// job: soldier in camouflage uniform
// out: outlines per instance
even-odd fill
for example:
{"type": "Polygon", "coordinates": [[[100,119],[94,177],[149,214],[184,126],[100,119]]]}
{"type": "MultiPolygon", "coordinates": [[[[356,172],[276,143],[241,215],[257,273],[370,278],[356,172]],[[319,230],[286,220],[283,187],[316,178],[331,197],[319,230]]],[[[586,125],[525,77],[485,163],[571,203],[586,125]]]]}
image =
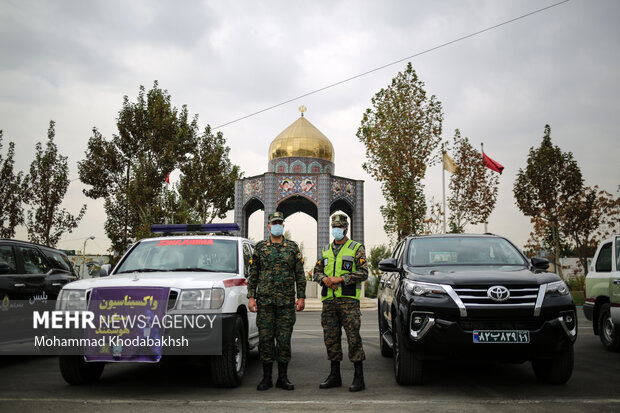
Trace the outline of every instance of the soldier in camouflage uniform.
{"type": "Polygon", "coordinates": [[[340,362],[343,358],[341,342],[342,329],[343,327],[347,336],[349,350],[348,355],[350,361],[354,363],[355,373],[353,383],[348,389],[353,392],[364,390],[365,386],[363,375],[363,362],[365,356],[359,331],[361,323],[360,300],[362,284],[368,277],[368,271],[364,246],[346,237],[348,223],[346,215],[339,214],[332,217],[332,233],[335,241],[323,248],[322,258],[317,261],[314,270],[314,280],[323,286],[321,296],[323,304],[321,319],[328,358],[331,362],[331,370],[329,376],[319,387],[323,389],[341,386],[340,362]]]}
{"type": "Polygon", "coordinates": [[[297,244],[283,236],[283,212],[275,212],[268,217],[269,239],[258,242],[252,256],[250,272],[247,285],[250,311],[257,312],[257,325],[259,332],[259,351],[263,366],[263,378],[256,390],[266,390],[272,386],[272,367],[275,359],[278,363],[278,379],[275,386],[288,390],[293,390],[294,386],[287,377],[287,369],[291,356],[291,337],[296,317],[295,312],[303,310],[305,306],[305,291],[306,283],[302,255],[297,244]],[[298,297],[295,302],[295,290],[298,297]]]}

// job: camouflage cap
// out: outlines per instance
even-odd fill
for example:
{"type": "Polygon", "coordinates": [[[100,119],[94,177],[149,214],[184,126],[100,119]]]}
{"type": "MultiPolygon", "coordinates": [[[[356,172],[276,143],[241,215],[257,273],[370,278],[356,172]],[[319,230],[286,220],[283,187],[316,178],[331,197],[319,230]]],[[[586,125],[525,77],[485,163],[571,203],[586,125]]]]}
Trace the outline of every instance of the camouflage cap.
{"type": "Polygon", "coordinates": [[[338,214],[333,216],[331,221],[331,225],[334,226],[348,227],[348,225],[347,216],[343,214],[338,214]]]}
{"type": "Polygon", "coordinates": [[[284,221],[284,216],[282,212],[278,211],[268,215],[268,222],[270,223],[276,221],[284,221]]]}

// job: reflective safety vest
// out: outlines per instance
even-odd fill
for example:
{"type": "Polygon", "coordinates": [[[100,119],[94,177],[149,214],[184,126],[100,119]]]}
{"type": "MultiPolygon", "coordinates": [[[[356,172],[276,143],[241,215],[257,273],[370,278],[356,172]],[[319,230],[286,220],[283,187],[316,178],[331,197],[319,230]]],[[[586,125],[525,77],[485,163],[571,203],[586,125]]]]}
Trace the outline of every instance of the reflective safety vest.
{"type": "MultiPolygon", "coordinates": [[[[331,243],[323,248],[322,254],[324,273],[326,277],[339,277],[356,271],[356,267],[354,258],[361,244],[349,239],[345,243],[340,249],[337,256],[334,255],[331,243]]],[[[322,289],[321,296],[322,301],[335,299],[333,297],[344,297],[353,298],[359,301],[361,294],[361,283],[346,285],[340,284],[338,289],[334,290],[324,285],[322,289]]]]}

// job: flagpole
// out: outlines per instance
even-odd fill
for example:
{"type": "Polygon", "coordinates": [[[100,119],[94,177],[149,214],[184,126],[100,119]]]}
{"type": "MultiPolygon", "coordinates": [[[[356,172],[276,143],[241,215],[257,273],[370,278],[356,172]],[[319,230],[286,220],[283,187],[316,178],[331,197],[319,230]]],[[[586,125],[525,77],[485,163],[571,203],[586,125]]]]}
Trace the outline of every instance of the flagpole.
{"type": "MultiPolygon", "coordinates": [[[[484,226],[484,233],[485,233],[489,232],[487,230],[487,222],[485,219],[484,226]]],[[[483,144],[481,141],[481,151],[484,158],[484,151],[483,144]]]]}
{"type": "Polygon", "coordinates": [[[445,190],[445,156],[442,150],[442,188],[443,210],[443,232],[445,235],[446,231],[446,211],[445,190]]]}

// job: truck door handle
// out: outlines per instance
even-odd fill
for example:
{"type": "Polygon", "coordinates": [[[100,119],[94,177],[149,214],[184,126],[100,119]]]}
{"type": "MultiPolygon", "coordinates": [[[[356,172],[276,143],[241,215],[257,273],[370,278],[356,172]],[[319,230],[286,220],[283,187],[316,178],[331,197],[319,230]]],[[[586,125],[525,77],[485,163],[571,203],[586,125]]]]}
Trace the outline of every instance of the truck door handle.
{"type": "Polygon", "coordinates": [[[14,287],[18,288],[22,288],[26,286],[25,284],[21,283],[16,283],[18,284],[14,284],[14,287]]]}
{"type": "Polygon", "coordinates": [[[620,279],[615,279],[613,282],[613,284],[620,285],[620,279]]]}

